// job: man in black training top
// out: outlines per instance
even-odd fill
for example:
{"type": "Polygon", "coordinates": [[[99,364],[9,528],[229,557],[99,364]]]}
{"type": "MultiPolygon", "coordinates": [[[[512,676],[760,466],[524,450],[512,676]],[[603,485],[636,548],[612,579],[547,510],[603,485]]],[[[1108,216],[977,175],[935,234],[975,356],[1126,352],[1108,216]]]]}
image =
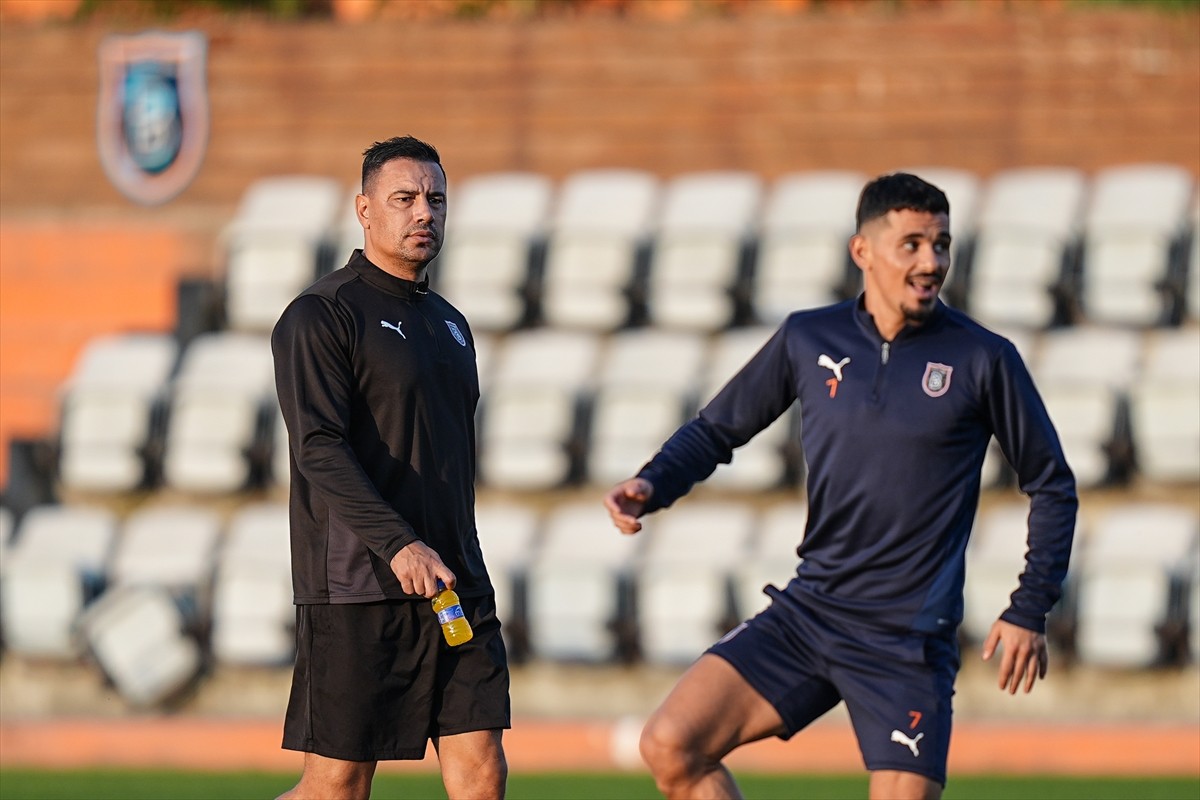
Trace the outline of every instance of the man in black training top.
{"type": "Polygon", "coordinates": [[[363,154],[362,191],[354,200],[365,243],[346,266],[318,280],[287,307],[272,334],[278,395],[289,435],[291,540],[298,651],[282,746],[305,752],[303,776],[285,798],[368,798],[377,760],[422,759],[432,740],[449,798],[502,798],[507,778],[501,731],[510,726],[509,677],[492,588],[479,545],[474,521],[475,417],[479,388],[473,339],[465,317],[427,286],[426,267],[440,250],[446,217],[446,178],[435,148],[409,136],[372,144],[363,154]],[[438,579],[457,590],[475,638],[457,648],[447,647],[431,604],[438,579]]]}
{"type": "Polygon", "coordinates": [[[1059,597],[1068,562],[1077,509],[1075,485],[1050,419],[1014,345],[937,299],[950,264],[949,205],[941,190],[912,175],[894,173],[870,182],[861,193],[850,254],[864,276],[864,292],[855,300],[793,314],[701,412],[674,434],[636,476],[616,486],[604,499],[617,528],[628,535],[641,529],[637,517],[672,504],[799,399],[809,508],[796,575],[783,590],[768,586],[769,609],[735,628],[695,662],[646,725],[640,746],[662,792],[670,797],[738,797],[738,788],[721,759],[740,745],[771,736],[787,738],[845,700],[870,779],[871,798],[937,798],[945,785],[953,687],[959,664],[955,633],[962,616],[965,550],[980,494],[980,470],[989,440],[995,435],[1030,501],[1028,562],[1010,602],[983,643],[985,660],[1000,649],[1000,688],[1029,691],[1046,670],[1045,617],[1059,597]]]}

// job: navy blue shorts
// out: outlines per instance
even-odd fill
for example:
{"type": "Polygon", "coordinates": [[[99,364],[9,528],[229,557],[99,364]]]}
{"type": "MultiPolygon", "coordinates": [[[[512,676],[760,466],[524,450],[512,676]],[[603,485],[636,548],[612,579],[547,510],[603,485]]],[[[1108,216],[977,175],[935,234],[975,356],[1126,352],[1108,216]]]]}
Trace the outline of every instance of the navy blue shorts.
{"type": "Polygon", "coordinates": [[[769,592],[774,600],[766,610],[736,628],[708,650],[731,664],[779,713],[787,730],[780,738],[787,739],[845,700],[867,770],[896,770],[920,774],[944,786],[951,727],[953,686],[959,665],[957,642],[951,637],[913,633],[888,633],[821,618],[810,609],[776,590],[769,592]]]}

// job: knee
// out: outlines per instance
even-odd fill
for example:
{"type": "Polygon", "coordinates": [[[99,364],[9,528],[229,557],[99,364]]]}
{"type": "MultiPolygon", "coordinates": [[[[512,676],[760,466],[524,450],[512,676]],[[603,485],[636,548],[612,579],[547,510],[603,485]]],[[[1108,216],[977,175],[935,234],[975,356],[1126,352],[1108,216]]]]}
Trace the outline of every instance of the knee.
{"type": "Polygon", "coordinates": [[[450,768],[444,762],[442,770],[443,783],[448,797],[452,800],[459,798],[471,798],[475,800],[504,798],[506,792],[508,767],[505,755],[501,752],[488,758],[450,768]]]}
{"type": "Polygon", "coordinates": [[[699,767],[703,759],[697,748],[683,730],[671,720],[655,715],[649,719],[643,729],[639,743],[641,756],[651,771],[661,790],[670,785],[689,782],[700,771],[699,767]]]}
{"type": "Polygon", "coordinates": [[[308,798],[345,798],[349,800],[367,800],[371,795],[371,786],[374,773],[374,763],[356,763],[344,762],[331,769],[329,764],[306,764],[304,772],[300,777],[300,782],[280,796],[280,800],[308,800],[308,798]]]}
{"type": "Polygon", "coordinates": [[[484,767],[489,785],[499,788],[499,796],[503,797],[508,777],[508,766],[506,758],[502,751],[493,759],[488,762],[484,767]]]}
{"type": "Polygon", "coordinates": [[[881,770],[871,772],[869,788],[869,797],[891,800],[910,798],[914,800],[939,800],[942,793],[942,785],[919,774],[900,771],[881,770]]]}

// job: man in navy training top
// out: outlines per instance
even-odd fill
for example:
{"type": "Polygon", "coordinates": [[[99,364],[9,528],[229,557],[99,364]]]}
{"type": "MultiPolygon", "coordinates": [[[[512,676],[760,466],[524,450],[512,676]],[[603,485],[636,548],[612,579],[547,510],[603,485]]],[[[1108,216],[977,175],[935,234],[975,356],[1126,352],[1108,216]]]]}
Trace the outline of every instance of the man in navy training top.
{"type": "Polygon", "coordinates": [[[850,254],[864,276],[864,292],[856,300],[791,314],[761,349],[698,415],[673,434],[648,464],[605,496],[605,504],[621,533],[637,533],[642,515],[671,505],[798,400],[807,462],[808,517],[796,575],[783,590],[768,585],[769,609],[736,627],[695,662],[644,726],[640,751],[667,797],[740,797],[738,787],[721,759],[742,744],[773,736],[788,739],[844,699],[870,776],[871,798],[938,798],[945,784],[954,682],[959,665],[955,631],[962,617],[965,550],[980,494],[980,470],[990,438],[995,435],[1030,502],[1027,564],[1011,600],[983,643],[984,660],[999,652],[999,688],[1029,692],[1047,670],[1045,623],[1066,575],[1077,510],[1075,483],[1046,410],[1014,345],[937,299],[950,262],[949,205],[942,191],[913,175],[893,173],[869,182],[860,197],[850,254]]]}

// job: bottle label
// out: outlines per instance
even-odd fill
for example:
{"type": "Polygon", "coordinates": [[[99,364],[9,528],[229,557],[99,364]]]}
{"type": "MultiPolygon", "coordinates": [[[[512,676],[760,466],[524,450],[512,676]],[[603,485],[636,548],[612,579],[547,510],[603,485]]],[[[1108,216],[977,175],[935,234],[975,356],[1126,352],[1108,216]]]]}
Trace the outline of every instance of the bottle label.
{"type": "Polygon", "coordinates": [[[460,604],[457,604],[437,612],[437,616],[440,624],[444,625],[464,617],[464,613],[460,604]]]}

